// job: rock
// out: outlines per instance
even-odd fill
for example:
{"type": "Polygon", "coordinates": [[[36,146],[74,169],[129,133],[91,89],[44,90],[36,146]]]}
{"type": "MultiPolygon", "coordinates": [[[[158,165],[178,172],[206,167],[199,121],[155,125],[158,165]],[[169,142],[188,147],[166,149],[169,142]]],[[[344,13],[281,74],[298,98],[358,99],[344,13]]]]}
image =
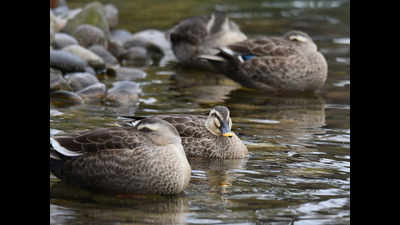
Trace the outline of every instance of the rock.
{"type": "Polygon", "coordinates": [[[102,46],[100,45],[94,45],[90,47],[89,50],[93,52],[97,55],[102,58],[105,63],[105,64],[110,65],[118,65],[119,63],[117,59],[102,46]]]}
{"type": "Polygon", "coordinates": [[[138,102],[139,98],[140,89],[138,84],[135,83],[130,81],[121,81],[113,83],[113,87],[107,91],[107,94],[105,100],[105,104],[117,106],[124,105],[136,104],[138,102]]]}
{"type": "Polygon", "coordinates": [[[116,76],[118,80],[132,80],[145,78],[147,74],[142,70],[134,68],[128,67],[113,66],[108,68],[110,75],[112,75],[116,76]]]}
{"type": "Polygon", "coordinates": [[[52,11],[50,11],[50,28],[51,26],[54,31],[54,32],[58,32],[64,28],[67,22],[66,20],[58,17],[54,15],[52,11]]]}
{"type": "Polygon", "coordinates": [[[72,34],[79,25],[85,24],[89,24],[94,26],[97,27],[103,31],[106,38],[106,40],[108,40],[110,36],[110,31],[108,22],[106,16],[105,11],[102,4],[98,2],[94,2],[88,4],[81,10],[75,15],[67,21],[67,23],[63,29],[63,31],[67,33],[72,34]]]}
{"type": "Polygon", "coordinates": [[[111,40],[111,41],[108,42],[108,48],[107,48],[110,53],[118,59],[122,59],[123,55],[126,53],[126,49],[124,49],[122,45],[119,42],[111,40]]]}
{"type": "Polygon", "coordinates": [[[59,107],[74,105],[83,103],[83,99],[77,94],[73,92],[64,90],[59,90],[50,93],[50,99],[51,103],[59,107]]]}
{"type": "Polygon", "coordinates": [[[55,38],[55,34],[54,30],[52,26],[50,26],[50,45],[51,47],[54,46],[55,38]]]}
{"type": "Polygon", "coordinates": [[[138,47],[132,47],[128,49],[122,57],[124,60],[124,65],[137,66],[142,66],[151,65],[153,61],[152,60],[147,51],[146,48],[137,46],[138,47]]]}
{"type": "Polygon", "coordinates": [[[110,40],[116,41],[117,42],[122,46],[124,43],[132,38],[132,33],[126,30],[121,29],[111,30],[111,35],[110,40]]]}
{"type": "Polygon", "coordinates": [[[85,67],[87,66],[86,62],[84,61],[78,56],[67,51],[61,50],[50,50],[50,66],[59,69],[64,72],[81,72],[85,71],[85,67]]]}
{"type": "Polygon", "coordinates": [[[99,45],[106,46],[106,41],[104,33],[102,30],[94,26],[87,24],[82,24],[84,25],[79,25],[75,30],[73,34],[73,35],[81,46],[86,48],[91,46],[92,45],[99,45]]]}
{"type": "Polygon", "coordinates": [[[54,45],[56,49],[61,49],[67,46],[72,45],[77,45],[78,43],[78,41],[72,36],[68,34],[64,33],[56,33],[55,36],[54,45]]]}
{"type": "Polygon", "coordinates": [[[61,71],[57,69],[53,68],[50,67],[50,92],[58,90],[71,90],[71,89],[66,80],[64,79],[61,71]]]}
{"type": "Polygon", "coordinates": [[[78,56],[82,59],[89,65],[95,69],[105,69],[105,64],[102,58],[97,55],[89,50],[78,45],[71,45],[64,48],[62,49],[65,51],[69,52],[78,56]]]}
{"type": "Polygon", "coordinates": [[[119,13],[117,8],[112,4],[106,4],[104,7],[105,13],[110,29],[111,29],[115,28],[118,24],[119,20],[119,13]]]}
{"type": "Polygon", "coordinates": [[[68,84],[72,89],[74,91],[78,91],[87,87],[94,84],[99,83],[99,80],[93,75],[89,73],[83,72],[85,73],[75,73],[67,74],[66,73],[65,78],[68,84]]]}
{"type": "Polygon", "coordinates": [[[92,67],[88,66],[86,67],[85,68],[85,72],[89,73],[93,75],[96,75],[96,72],[92,67]]]}
{"type": "Polygon", "coordinates": [[[104,84],[99,82],[94,84],[93,84],[85,88],[80,90],[81,91],[76,92],[86,103],[91,102],[89,103],[98,102],[105,97],[106,92],[106,88],[104,84]]]}

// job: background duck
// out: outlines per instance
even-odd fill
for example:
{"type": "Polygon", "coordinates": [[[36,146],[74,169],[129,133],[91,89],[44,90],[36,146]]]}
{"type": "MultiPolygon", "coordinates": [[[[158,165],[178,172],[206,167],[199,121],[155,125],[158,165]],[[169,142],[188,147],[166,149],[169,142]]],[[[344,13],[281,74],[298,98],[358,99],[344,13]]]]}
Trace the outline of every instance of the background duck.
{"type": "Polygon", "coordinates": [[[155,118],[148,118],[140,121],[135,127],[123,127],[101,128],[75,135],[63,136],[51,138],[50,157],[50,169],[54,175],[66,182],[90,189],[109,193],[122,194],[163,194],[167,195],[181,193],[189,183],[191,174],[191,169],[184,152],[179,135],[175,127],[163,120],[155,118]]]}
{"type": "MultiPolygon", "coordinates": [[[[162,119],[175,126],[181,137],[183,146],[187,157],[191,159],[197,158],[218,159],[238,159],[248,157],[248,150],[237,135],[231,131],[232,123],[230,116],[230,112],[228,108],[224,106],[216,106],[209,112],[208,116],[200,115],[178,114],[152,116],[152,118],[162,119]]],[[[138,119],[142,117],[127,117],[129,118],[138,119]]]]}
{"type": "Polygon", "coordinates": [[[188,18],[180,22],[168,31],[166,33],[167,39],[169,39],[171,43],[173,52],[180,63],[186,66],[200,68],[204,68],[210,70],[215,69],[206,61],[201,61],[196,57],[203,54],[216,54],[218,51],[214,48],[228,45],[237,42],[242,41],[247,39],[246,35],[240,31],[239,26],[228,18],[223,12],[215,12],[210,15],[196,16],[188,18]]]}
{"type": "Polygon", "coordinates": [[[219,52],[214,55],[202,55],[198,57],[212,63],[216,69],[235,81],[246,87],[258,89],[269,92],[274,92],[278,93],[287,92],[305,92],[309,91],[313,92],[322,88],[327,78],[327,63],[323,55],[317,49],[316,45],[308,34],[300,31],[289,31],[281,37],[263,37],[255,39],[250,39],[239,42],[223,47],[219,47],[219,52]]]}

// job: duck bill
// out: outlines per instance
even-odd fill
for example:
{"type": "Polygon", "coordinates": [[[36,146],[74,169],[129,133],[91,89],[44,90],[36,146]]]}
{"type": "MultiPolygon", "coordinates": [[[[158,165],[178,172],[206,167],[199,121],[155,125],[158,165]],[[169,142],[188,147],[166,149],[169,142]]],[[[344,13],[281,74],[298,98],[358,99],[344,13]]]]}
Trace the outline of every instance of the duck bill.
{"type": "Polygon", "coordinates": [[[221,129],[220,129],[223,136],[227,137],[231,137],[235,135],[234,134],[228,127],[228,126],[225,125],[227,124],[223,124],[221,127],[221,129]]]}

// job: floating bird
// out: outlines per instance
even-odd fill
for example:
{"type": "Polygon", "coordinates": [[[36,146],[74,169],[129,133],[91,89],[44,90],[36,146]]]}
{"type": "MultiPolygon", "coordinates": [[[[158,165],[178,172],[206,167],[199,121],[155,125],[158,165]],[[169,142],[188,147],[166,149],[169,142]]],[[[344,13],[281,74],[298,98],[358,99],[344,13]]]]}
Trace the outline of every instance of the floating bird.
{"type": "Polygon", "coordinates": [[[67,183],[74,184],[85,188],[119,195],[142,194],[155,194],[170,195],[180,193],[188,186],[191,175],[191,169],[182,146],[180,137],[175,127],[163,120],[155,118],[147,118],[140,121],[133,127],[123,127],[101,128],[74,135],[53,137],[50,138],[50,167],[53,174],[67,183]]]}
{"type": "MultiPolygon", "coordinates": [[[[165,120],[174,126],[175,126],[181,137],[183,146],[187,157],[190,159],[198,158],[217,159],[238,159],[248,157],[248,150],[237,135],[231,131],[232,123],[230,116],[230,112],[228,108],[224,106],[216,106],[210,110],[208,116],[200,115],[177,114],[167,115],[158,115],[151,117],[165,120]]],[[[141,117],[131,116],[126,118],[140,119],[141,117]]]]}
{"type": "Polygon", "coordinates": [[[180,63],[186,66],[211,70],[214,68],[206,61],[202,61],[197,58],[197,56],[205,54],[216,54],[218,51],[214,48],[228,45],[237,42],[242,41],[247,39],[246,35],[240,31],[239,26],[228,18],[223,12],[215,12],[210,15],[196,16],[188,18],[180,22],[175,26],[166,32],[167,39],[169,39],[171,43],[173,52],[180,63]]]}
{"type": "Polygon", "coordinates": [[[200,55],[199,58],[208,62],[212,62],[216,69],[224,74],[228,77],[246,87],[251,88],[260,89],[264,91],[280,93],[285,92],[305,92],[309,91],[313,92],[322,88],[327,78],[327,63],[323,55],[317,49],[316,45],[308,34],[300,31],[289,31],[281,37],[263,37],[255,39],[249,39],[226,46],[218,47],[219,52],[213,55],[207,54],[200,55]]]}

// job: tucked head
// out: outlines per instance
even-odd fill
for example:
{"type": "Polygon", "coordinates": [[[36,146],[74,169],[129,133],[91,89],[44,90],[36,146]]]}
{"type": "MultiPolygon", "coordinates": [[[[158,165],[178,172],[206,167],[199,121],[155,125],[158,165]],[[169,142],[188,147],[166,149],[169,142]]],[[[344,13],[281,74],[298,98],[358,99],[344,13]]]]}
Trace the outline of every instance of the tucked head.
{"type": "Polygon", "coordinates": [[[231,131],[232,123],[230,116],[230,112],[228,108],[224,106],[217,106],[212,109],[211,109],[207,119],[206,122],[206,127],[209,131],[215,135],[220,136],[231,137],[235,134],[231,131]]]}
{"type": "Polygon", "coordinates": [[[307,34],[301,31],[290,31],[284,34],[284,38],[296,44],[297,45],[305,47],[310,49],[311,50],[317,50],[317,46],[316,45],[313,41],[311,37],[307,34]]]}
{"type": "Polygon", "coordinates": [[[181,143],[181,139],[179,134],[175,127],[166,121],[160,119],[154,118],[147,118],[140,121],[140,122],[135,125],[136,129],[152,140],[152,142],[158,145],[162,145],[173,144],[181,143]]]}

